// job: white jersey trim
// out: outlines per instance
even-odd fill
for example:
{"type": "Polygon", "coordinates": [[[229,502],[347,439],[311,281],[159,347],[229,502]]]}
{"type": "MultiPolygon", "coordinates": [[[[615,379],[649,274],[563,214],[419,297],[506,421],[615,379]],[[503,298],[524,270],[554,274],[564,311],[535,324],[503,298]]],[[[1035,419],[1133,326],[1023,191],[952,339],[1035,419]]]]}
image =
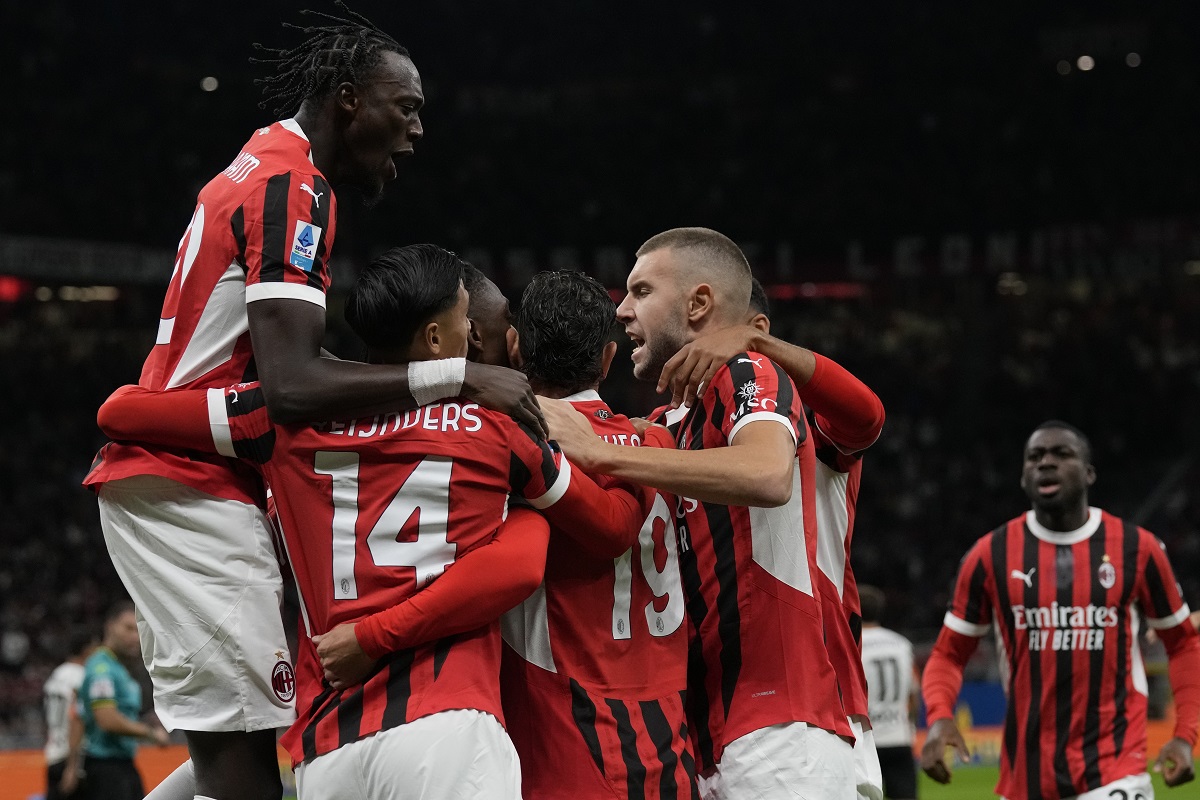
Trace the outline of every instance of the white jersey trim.
{"type": "Polygon", "coordinates": [[[1031,533],[1040,540],[1057,545],[1072,545],[1090,538],[1099,528],[1102,517],[1101,509],[1094,507],[1089,507],[1089,514],[1087,522],[1079,528],[1072,531],[1053,531],[1043,526],[1036,518],[1035,512],[1031,510],[1026,513],[1026,524],[1031,533]]]}
{"type": "Polygon", "coordinates": [[[732,443],[738,432],[746,425],[752,422],[767,420],[778,422],[788,430],[794,444],[798,443],[797,433],[790,419],[779,413],[767,411],[759,411],[748,414],[737,421],[728,435],[727,440],[732,443]]]}
{"type": "Polygon", "coordinates": [[[1175,627],[1183,622],[1192,613],[1187,603],[1184,603],[1175,613],[1167,617],[1161,618],[1147,618],[1146,623],[1149,628],[1159,630],[1175,627]]]}
{"type": "Polygon", "coordinates": [[[557,672],[552,650],[548,622],[548,614],[545,584],[543,581],[531,596],[501,617],[500,623],[502,638],[506,644],[527,662],[550,672],[557,672]]]}
{"type": "Polygon", "coordinates": [[[847,498],[848,474],[839,472],[818,461],[816,467],[816,495],[817,543],[816,552],[818,569],[832,581],[837,590],[839,599],[843,599],[846,568],[846,537],[849,521],[847,498]]]}
{"type": "Polygon", "coordinates": [[[786,505],[772,508],[748,507],[752,548],[752,560],[777,580],[811,597],[815,596],[808,557],[804,514],[802,478],[798,460],[793,459],[793,486],[791,498],[786,505]]]}
{"type": "Polygon", "coordinates": [[[246,286],[245,297],[246,303],[269,299],[293,299],[302,300],[326,309],[326,295],[322,290],[305,284],[273,281],[269,282],[253,284],[246,286]]]}
{"type": "Polygon", "coordinates": [[[972,623],[966,621],[947,611],[943,621],[944,625],[951,630],[966,636],[977,638],[984,636],[991,630],[991,626],[972,623]]]}
{"type": "Polygon", "coordinates": [[[237,458],[233,445],[232,437],[224,395],[224,390],[220,388],[209,388],[207,392],[207,402],[210,430],[216,450],[220,455],[237,458]]]}
{"type": "Polygon", "coordinates": [[[536,498],[527,498],[530,505],[539,510],[549,508],[559,501],[565,494],[571,484],[571,464],[564,455],[560,460],[559,474],[551,487],[543,494],[536,498]]]}
{"type": "Polygon", "coordinates": [[[578,392],[563,398],[564,401],[569,403],[602,401],[601,397],[596,390],[589,389],[578,392]]]}

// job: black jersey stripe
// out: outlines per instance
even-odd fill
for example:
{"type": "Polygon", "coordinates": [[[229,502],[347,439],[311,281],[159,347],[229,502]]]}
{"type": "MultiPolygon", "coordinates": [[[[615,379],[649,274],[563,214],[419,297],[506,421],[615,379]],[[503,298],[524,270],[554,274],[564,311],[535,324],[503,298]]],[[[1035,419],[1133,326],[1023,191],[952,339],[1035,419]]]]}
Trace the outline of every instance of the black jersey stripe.
{"type": "MultiPolygon", "coordinates": [[[[1084,764],[1083,791],[1098,789],[1102,784],[1099,753],[1101,689],[1104,671],[1105,649],[1101,648],[1090,652],[1088,668],[1088,689],[1081,749],[1084,764]]],[[[1090,603],[1099,608],[1108,606],[1107,591],[1097,578],[1100,567],[1107,556],[1107,525],[1103,525],[1089,540],[1089,575],[1091,579],[1090,603]]]]}
{"type": "MultiPolygon", "coordinates": [[[[1023,659],[1014,657],[1013,661],[1024,661],[1028,664],[1031,701],[1028,710],[1025,729],[1026,785],[1026,797],[1042,797],[1041,780],[1041,765],[1042,723],[1040,699],[1042,695],[1042,659],[1040,650],[1037,656],[1030,653],[1023,659]]],[[[1027,575],[1031,567],[1038,567],[1038,539],[1026,527],[1023,531],[1023,552],[1021,565],[1010,565],[1010,569],[1018,569],[1027,575]]],[[[1032,585],[1024,588],[1024,607],[1035,608],[1042,605],[1039,595],[1040,581],[1053,580],[1050,576],[1041,575],[1032,585]]]]}
{"type": "Polygon", "coordinates": [[[631,722],[629,711],[623,701],[615,699],[604,699],[616,723],[621,752],[626,772],[627,797],[631,800],[645,800],[645,781],[647,772],[637,748],[637,736],[631,722]]]}
{"type": "Polygon", "coordinates": [[[362,683],[354,691],[343,694],[339,700],[338,717],[338,746],[342,747],[359,739],[363,712],[364,689],[366,684],[362,683]]]}
{"type": "MultiPolygon", "coordinates": [[[[1015,632],[1012,625],[1011,604],[1007,589],[1007,544],[1009,533],[1009,525],[1005,523],[991,532],[990,551],[996,601],[996,607],[993,611],[994,622],[1002,632],[1001,640],[1015,647],[1015,632]]],[[[1016,763],[1018,735],[1017,724],[1017,708],[1015,703],[1009,703],[1006,712],[1003,739],[1003,755],[1008,759],[1008,769],[1015,770],[1016,763]]],[[[1022,660],[1014,658],[1012,653],[1008,653],[1010,694],[1017,683],[1022,678],[1020,664],[1022,660]]]]}
{"type": "MultiPolygon", "coordinates": [[[[1059,797],[1071,797],[1078,794],[1067,757],[1073,712],[1072,695],[1075,677],[1073,673],[1074,651],[1065,646],[1054,652],[1055,667],[1054,686],[1056,703],[1055,716],[1055,747],[1053,761],[1056,787],[1059,797]]],[[[1074,606],[1074,581],[1081,579],[1074,567],[1075,549],[1073,545],[1059,545],[1055,547],[1056,599],[1060,607],[1074,606]],[[1066,581],[1062,579],[1064,575],[1069,576],[1066,581]]],[[[1068,628],[1063,633],[1071,633],[1072,629],[1068,628]]]]}
{"type": "Polygon", "coordinates": [[[333,689],[327,686],[324,690],[314,697],[310,707],[309,715],[310,721],[305,727],[301,735],[302,750],[305,762],[317,757],[316,736],[317,724],[336,707],[336,703],[331,701],[331,697],[334,693],[333,689]]]}
{"type": "Polygon", "coordinates": [[[575,679],[569,679],[572,701],[572,718],[600,773],[605,776],[605,765],[603,753],[596,726],[597,712],[596,706],[586,691],[575,679]]]}
{"type": "Polygon", "coordinates": [[[433,658],[433,670],[434,680],[437,680],[453,645],[457,640],[458,636],[450,636],[438,640],[435,644],[433,658]]]}
{"type": "Polygon", "coordinates": [[[1113,740],[1116,752],[1123,752],[1128,725],[1126,685],[1130,674],[1131,643],[1127,632],[1130,628],[1129,613],[1136,581],[1139,538],[1136,526],[1128,522],[1122,522],[1121,544],[1123,555],[1123,563],[1121,587],[1121,600],[1118,611],[1116,669],[1113,701],[1114,705],[1113,740]]]}
{"type": "MultiPolygon", "coordinates": [[[[1146,564],[1143,574],[1151,607],[1144,610],[1149,618],[1162,619],[1171,616],[1175,611],[1171,606],[1170,597],[1156,559],[1150,554],[1146,560],[1146,564]]],[[[1158,548],[1159,542],[1155,541],[1154,546],[1158,548]]]]}
{"type": "Polygon", "coordinates": [[[262,213],[263,235],[260,276],[260,282],[283,281],[289,246],[287,226],[291,173],[283,173],[269,178],[265,187],[262,213]]]}
{"type": "Polygon", "coordinates": [[[239,206],[231,215],[231,231],[235,241],[236,251],[236,261],[245,271],[246,251],[247,245],[245,231],[245,214],[243,206],[239,206]]]}
{"type": "Polygon", "coordinates": [[[411,694],[411,672],[416,652],[413,647],[393,653],[385,658],[389,659],[386,689],[386,697],[380,730],[385,730],[406,723],[408,719],[408,707],[411,694]]]}
{"type": "Polygon", "coordinates": [[[661,767],[659,782],[659,800],[672,800],[678,797],[678,786],[675,774],[679,762],[679,758],[673,747],[673,732],[659,701],[639,701],[641,713],[648,734],[655,747],[661,767]]]}
{"type": "MultiPolygon", "coordinates": [[[[688,716],[685,712],[679,728],[679,740],[685,744],[680,755],[680,760],[689,783],[690,800],[700,800],[700,796],[698,784],[696,777],[696,767],[694,758],[688,745],[689,739],[688,716]]],[[[689,694],[685,689],[678,693],[684,710],[688,709],[688,700],[689,694]]]]}
{"type": "Polygon", "coordinates": [[[325,287],[324,282],[321,276],[329,256],[329,214],[332,203],[332,192],[328,184],[319,176],[314,176],[312,187],[317,195],[310,203],[310,217],[315,225],[322,229],[322,234],[318,239],[313,268],[307,272],[306,281],[308,286],[324,291],[325,287]],[[324,207],[320,204],[324,200],[324,207]]]}

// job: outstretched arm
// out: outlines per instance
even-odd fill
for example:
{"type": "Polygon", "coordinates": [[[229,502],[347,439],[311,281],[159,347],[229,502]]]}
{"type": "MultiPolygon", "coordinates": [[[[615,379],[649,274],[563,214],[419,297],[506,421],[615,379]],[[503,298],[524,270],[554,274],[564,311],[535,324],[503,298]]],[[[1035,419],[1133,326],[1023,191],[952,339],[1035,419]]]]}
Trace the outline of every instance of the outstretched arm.
{"type": "Polygon", "coordinates": [[[543,577],[549,534],[548,522],[535,511],[518,507],[510,509],[508,517],[492,541],[459,557],[438,579],[402,603],[349,624],[340,625],[323,635],[312,637],[327,681],[340,690],[362,681],[372,670],[377,659],[386,654],[478,628],[493,621],[528,597],[539,585],[543,577]]]}
{"type": "Polygon", "coordinates": [[[451,359],[396,365],[375,365],[321,358],[321,344],[325,331],[325,308],[304,300],[274,297],[248,303],[247,312],[254,353],[270,415],[276,423],[309,422],[358,417],[411,408],[450,397],[464,395],[486,407],[506,413],[535,430],[545,433],[545,424],[525,376],[514,370],[451,359]]]}
{"type": "Polygon", "coordinates": [[[955,721],[953,711],[962,684],[964,669],[979,640],[944,627],[924,670],[922,686],[930,729],[920,757],[921,768],[938,783],[949,783],[951,774],[944,760],[946,747],[954,747],[963,763],[969,760],[969,752],[955,721]]]}

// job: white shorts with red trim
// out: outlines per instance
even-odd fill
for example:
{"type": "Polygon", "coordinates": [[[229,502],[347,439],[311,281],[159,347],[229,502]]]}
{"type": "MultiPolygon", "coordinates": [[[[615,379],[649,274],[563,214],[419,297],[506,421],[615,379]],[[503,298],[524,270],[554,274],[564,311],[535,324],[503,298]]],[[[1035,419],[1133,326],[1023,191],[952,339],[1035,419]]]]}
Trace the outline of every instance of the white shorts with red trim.
{"type": "Polygon", "coordinates": [[[745,797],[760,800],[857,800],[853,746],[834,733],[799,722],[793,722],[760,729],[738,738],[726,746],[715,774],[704,782],[703,800],[740,800],[745,797]]]}
{"type": "Polygon", "coordinates": [[[282,582],[269,522],[261,509],[245,503],[218,498],[161,476],[139,476],[105,483],[99,491],[100,520],[111,559],[136,607],[143,660],[153,682],[155,711],[165,728],[195,731],[250,731],[286,727],[294,721],[295,676],[281,618],[282,582]]]}

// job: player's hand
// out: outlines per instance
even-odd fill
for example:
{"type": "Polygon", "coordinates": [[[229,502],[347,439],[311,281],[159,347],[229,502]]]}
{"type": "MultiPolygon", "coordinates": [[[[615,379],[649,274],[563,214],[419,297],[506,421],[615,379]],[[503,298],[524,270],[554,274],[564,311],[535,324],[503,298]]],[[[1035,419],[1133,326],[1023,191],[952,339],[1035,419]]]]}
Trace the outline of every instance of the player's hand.
{"type": "Polygon", "coordinates": [[[355,634],[355,623],[342,623],[325,634],[314,636],[312,640],[317,649],[318,657],[326,679],[333,688],[340,691],[360,683],[369,675],[376,665],[376,660],[367,655],[362,649],[355,634]]]}
{"type": "Polygon", "coordinates": [[[635,431],[639,436],[643,435],[647,430],[655,425],[644,418],[638,417],[627,418],[635,431]]]}
{"type": "Polygon", "coordinates": [[[544,438],[550,436],[543,414],[524,374],[510,368],[481,364],[467,361],[461,393],[486,408],[507,414],[544,438]]]}
{"type": "Polygon", "coordinates": [[[80,779],[80,772],[78,767],[68,764],[61,777],[58,784],[59,792],[63,795],[69,796],[75,792],[79,785],[80,779]]]}
{"type": "Polygon", "coordinates": [[[1169,787],[1177,786],[1192,781],[1195,777],[1192,750],[1191,746],[1186,740],[1177,737],[1170,740],[1162,747],[1153,767],[1155,772],[1161,773],[1165,784],[1169,787]]]}
{"type": "Polygon", "coordinates": [[[597,451],[606,444],[597,437],[587,418],[566,401],[539,397],[550,431],[550,436],[575,465],[587,471],[594,469],[595,465],[593,460],[597,451]]]}
{"type": "Polygon", "coordinates": [[[169,745],[169,734],[162,726],[151,726],[149,739],[155,744],[160,747],[165,747],[169,745]]]}
{"type": "Polygon", "coordinates": [[[942,719],[935,722],[930,730],[921,753],[920,765],[929,777],[939,783],[945,784],[951,781],[951,773],[944,759],[946,747],[951,746],[955,748],[962,763],[969,763],[970,753],[954,720],[950,719],[942,719]]]}
{"type": "Polygon", "coordinates": [[[669,389],[672,394],[671,405],[677,409],[681,405],[692,405],[702,385],[708,385],[715,374],[728,360],[738,354],[752,349],[760,331],[752,326],[737,326],[700,337],[685,345],[663,366],[656,391],[661,393],[669,389]]]}

